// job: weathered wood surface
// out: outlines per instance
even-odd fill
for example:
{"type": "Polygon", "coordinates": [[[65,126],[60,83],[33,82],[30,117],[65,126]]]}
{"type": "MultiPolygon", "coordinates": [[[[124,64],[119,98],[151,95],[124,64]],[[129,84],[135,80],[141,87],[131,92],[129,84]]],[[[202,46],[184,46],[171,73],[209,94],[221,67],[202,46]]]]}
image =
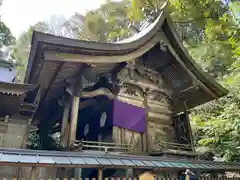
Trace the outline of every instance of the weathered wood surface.
{"type": "Polygon", "coordinates": [[[143,99],[139,97],[135,96],[133,96],[126,94],[119,94],[117,97],[117,99],[123,102],[127,102],[126,103],[134,105],[140,107],[144,108],[144,106],[143,99]]]}
{"type": "Polygon", "coordinates": [[[69,114],[70,109],[67,105],[66,107],[64,107],[62,119],[61,133],[60,138],[60,143],[62,147],[66,148],[68,144],[68,135],[67,133],[68,129],[67,131],[68,126],[69,114]]]}
{"type": "MultiPolygon", "coordinates": [[[[144,139],[142,137],[142,133],[135,132],[130,130],[114,126],[113,129],[113,141],[116,143],[128,144],[129,148],[134,150],[138,151],[143,149],[143,143],[144,139]]],[[[141,97],[141,92],[137,91],[133,92],[133,94],[130,94],[126,93],[127,88],[122,88],[120,91],[120,92],[117,97],[117,99],[123,102],[125,102],[129,104],[134,105],[138,107],[144,108],[144,99],[142,95],[141,97]]]]}
{"type": "Polygon", "coordinates": [[[71,116],[70,126],[69,133],[69,139],[68,146],[70,147],[74,142],[76,138],[77,123],[78,119],[78,111],[80,98],[76,96],[74,96],[73,99],[72,103],[71,116]]]}
{"type": "MultiPolygon", "coordinates": [[[[162,141],[168,141],[173,142],[175,137],[174,136],[173,122],[171,112],[169,107],[170,105],[165,103],[167,102],[166,101],[154,103],[151,103],[154,101],[150,101],[149,103],[148,101],[147,114],[147,127],[148,145],[150,149],[150,150],[154,150],[158,147],[155,146],[162,141]]],[[[113,138],[114,142],[123,143],[128,143],[133,145],[131,146],[135,146],[138,148],[142,148],[144,141],[141,137],[142,136],[140,133],[132,132],[128,130],[116,127],[115,127],[113,131],[113,138]]],[[[142,98],[132,97],[128,95],[119,95],[118,98],[120,100],[139,107],[145,107],[144,103],[142,98]]]]}
{"type": "Polygon", "coordinates": [[[156,145],[163,141],[171,142],[175,142],[175,136],[174,132],[171,105],[167,96],[172,93],[170,89],[166,87],[163,79],[160,74],[152,70],[148,69],[141,65],[130,64],[128,68],[121,71],[120,74],[123,78],[128,76],[130,77],[122,79],[125,84],[120,90],[119,94],[117,95],[117,99],[124,102],[140,107],[145,108],[147,117],[146,126],[146,133],[134,133],[130,131],[115,127],[113,134],[113,140],[116,142],[123,142],[131,144],[140,144],[136,146],[144,151],[154,151],[159,148],[156,145]]]}
{"type": "Polygon", "coordinates": [[[122,128],[115,126],[113,128],[113,142],[121,144],[127,145],[128,149],[138,152],[142,150],[142,142],[141,133],[139,133],[122,128]]]}
{"type": "Polygon", "coordinates": [[[147,101],[148,111],[148,141],[148,145],[150,149],[150,151],[154,151],[159,148],[158,147],[157,145],[162,142],[172,142],[175,140],[175,136],[174,132],[172,115],[171,112],[170,108],[170,104],[164,96],[157,102],[159,103],[153,103],[151,99],[147,101]]]}

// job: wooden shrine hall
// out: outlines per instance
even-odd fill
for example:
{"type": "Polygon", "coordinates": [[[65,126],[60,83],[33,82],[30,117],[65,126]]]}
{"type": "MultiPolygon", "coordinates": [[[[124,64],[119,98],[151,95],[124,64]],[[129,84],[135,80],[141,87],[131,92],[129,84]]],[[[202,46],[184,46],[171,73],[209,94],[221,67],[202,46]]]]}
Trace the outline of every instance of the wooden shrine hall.
{"type": "Polygon", "coordinates": [[[7,173],[9,177],[17,174],[18,177],[34,179],[49,178],[60,178],[66,175],[70,177],[84,177],[102,179],[106,177],[127,177],[131,175],[138,176],[145,172],[154,172],[156,176],[169,178],[178,177],[180,172],[186,169],[193,169],[196,173],[213,172],[240,172],[240,163],[228,163],[199,160],[199,154],[195,151],[188,113],[192,108],[226,95],[229,92],[216,82],[198,66],[190,56],[177,34],[174,26],[164,7],[158,18],[150,25],[141,32],[125,40],[115,43],[107,43],[91,42],[71,39],[38,32],[33,32],[31,48],[25,79],[25,84],[20,85],[13,82],[0,82],[1,95],[0,110],[3,120],[1,125],[7,128],[16,127],[10,131],[0,129],[5,138],[13,132],[18,132],[19,125],[25,125],[11,143],[3,143],[0,152],[0,176],[7,173]],[[47,136],[51,133],[56,136],[57,148],[54,150],[42,139],[38,150],[27,150],[27,140],[32,132],[47,136]],[[9,103],[16,94],[1,93],[10,91],[21,92],[21,98],[17,97],[19,104],[9,103]],[[8,109],[4,108],[8,102],[8,109]],[[13,145],[16,141],[20,145],[13,145]]]}

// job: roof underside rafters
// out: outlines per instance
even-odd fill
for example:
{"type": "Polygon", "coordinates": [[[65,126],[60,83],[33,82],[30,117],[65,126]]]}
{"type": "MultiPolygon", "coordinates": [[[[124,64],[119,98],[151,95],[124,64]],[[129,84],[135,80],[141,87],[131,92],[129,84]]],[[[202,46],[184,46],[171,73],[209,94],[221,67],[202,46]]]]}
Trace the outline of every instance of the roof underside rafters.
{"type": "Polygon", "coordinates": [[[184,110],[184,101],[190,109],[191,108],[220,97],[226,95],[227,91],[213,80],[200,69],[191,58],[187,51],[178,38],[171,20],[163,10],[158,18],[147,28],[135,36],[120,42],[114,44],[91,42],[81,41],[34,32],[32,40],[32,46],[27,70],[25,82],[32,83],[37,83],[41,85],[42,91],[42,101],[50,100],[59,96],[66,86],[66,81],[71,80],[72,77],[81,70],[81,66],[85,63],[95,65],[88,73],[89,79],[96,79],[96,77],[107,73],[111,73],[119,64],[138,59],[142,59],[147,68],[151,68],[163,76],[164,80],[171,86],[174,91],[175,107],[176,112],[184,110]],[[165,47],[165,51],[161,49],[162,43],[165,47]]]}

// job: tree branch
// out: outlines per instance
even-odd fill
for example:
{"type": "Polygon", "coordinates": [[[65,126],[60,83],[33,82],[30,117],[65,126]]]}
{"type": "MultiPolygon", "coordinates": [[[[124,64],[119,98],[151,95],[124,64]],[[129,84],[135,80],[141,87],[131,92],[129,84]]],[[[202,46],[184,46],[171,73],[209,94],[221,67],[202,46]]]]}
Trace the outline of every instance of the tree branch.
{"type": "MultiPolygon", "coordinates": [[[[175,23],[180,24],[184,24],[198,21],[202,19],[215,19],[215,17],[200,17],[195,19],[184,21],[172,21],[175,23]]],[[[219,18],[219,17],[218,16],[218,18],[219,18]]]]}

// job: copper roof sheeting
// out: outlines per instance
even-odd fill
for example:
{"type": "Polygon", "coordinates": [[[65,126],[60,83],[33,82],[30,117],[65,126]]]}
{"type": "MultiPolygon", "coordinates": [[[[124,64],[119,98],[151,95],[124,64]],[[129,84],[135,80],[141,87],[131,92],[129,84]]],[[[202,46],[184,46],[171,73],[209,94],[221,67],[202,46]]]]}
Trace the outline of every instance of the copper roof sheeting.
{"type": "Polygon", "coordinates": [[[45,167],[43,166],[56,167],[107,167],[124,168],[128,167],[135,168],[171,168],[184,169],[188,168],[190,169],[211,170],[240,171],[240,163],[228,163],[205,161],[190,161],[175,159],[171,159],[155,157],[147,156],[137,156],[116,154],[105,154],[93,152],[71,152],[49,151],[40,151],[17,149],[0,149],[0,165],[7,165],[12,166],[17,165],[45,167]]]}
{"type": "Polygon", "coordinates": [[[199,66],[194,62],[178,37],[173,24],[164,7],[158,18],[147,28],[133,37],[117,43],[107,43],[91,42],[65,38],[37,32],[33,33],[31,50],[26,75],[25,82],[30,83],[35,83],[40,84],[43,89],[42,92],[44,98],[51,99],[59,95],[65,86],[64,79],[70,78],[80,71],[83,63],[95,64],[90,74],[101,75],[105,73],[112,72],[114,68],[120,64],[133,60],[142,59],[139,57],[145,58],[145,64],[150,64],[146,67],[153,69],[163,75],[163,77],[172,87],[175,92],[173,99],[175,100],[174,111],[179,112],[184,110],[183,100],[190,109],[196,106],[220,97],[225,95],[229,92],[221,86],[199,68],[199,66]],[[162,51],[160,47],[161,43],[165,45],[166,52],[162,51]],[[151,53],[155,53],[149,59],[151,53]]]}

